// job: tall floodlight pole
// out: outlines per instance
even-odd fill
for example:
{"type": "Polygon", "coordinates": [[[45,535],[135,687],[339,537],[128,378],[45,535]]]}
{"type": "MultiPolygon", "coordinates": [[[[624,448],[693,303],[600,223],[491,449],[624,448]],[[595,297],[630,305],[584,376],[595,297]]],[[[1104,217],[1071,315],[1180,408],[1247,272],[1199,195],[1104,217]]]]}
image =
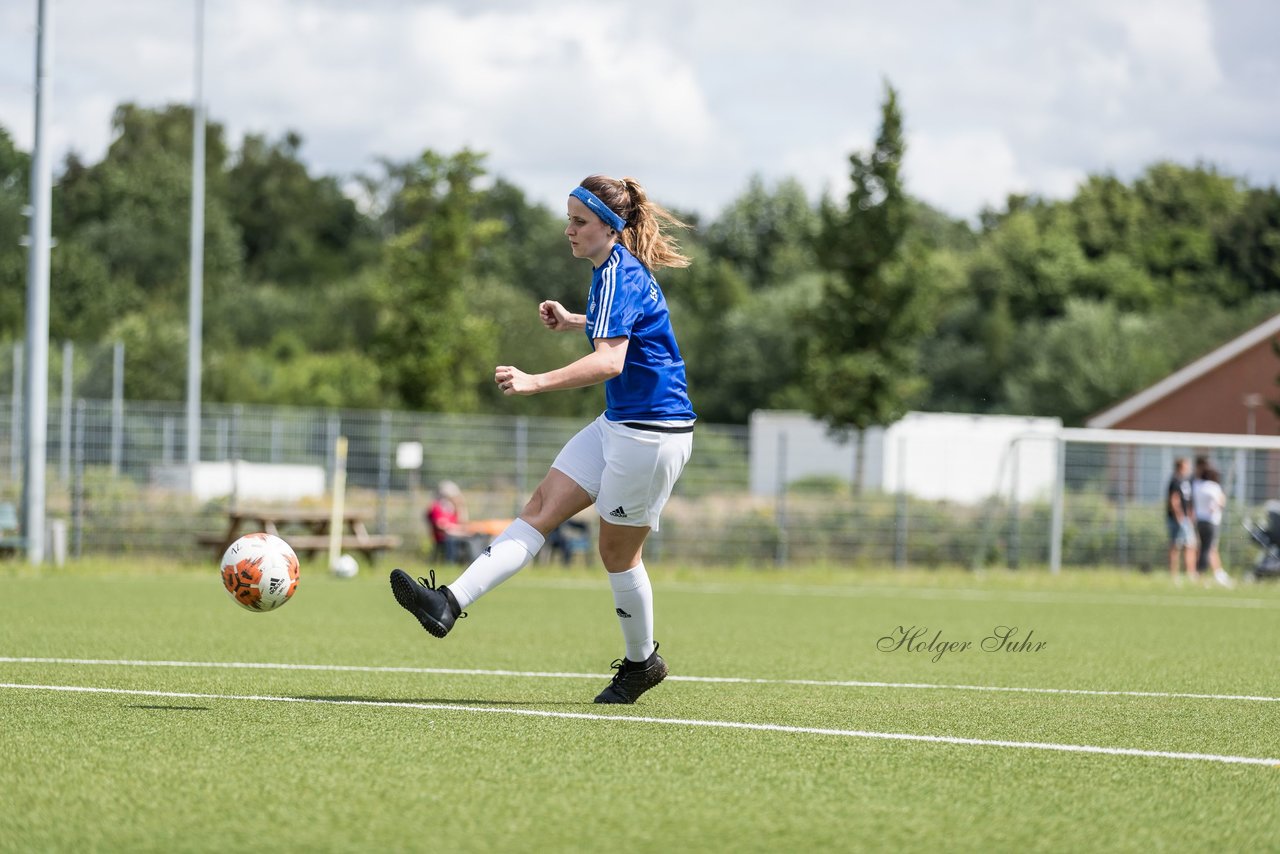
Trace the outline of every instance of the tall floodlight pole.
{"type": "Polygon", "coordinates": [[[51,77],[48,72],[51,43],[51,13],[48,0],[38,0],[34,141],[30,183],[31,213],[27,287],[26,333],[26,394],[24,496],[23,526],[29,563],[36,564],[43,562],[46,494],[49,306],[49,290],[51,231],[51,166],[47,150],[47,127],[51,77]]]}
{"type": "Polygon", "coordinates": [[[203,34],[204,0],[195,0],[196,15],[195,38],[195,89],[193,109],[193,152],[190,233],[189,310],[189,330],[186,413],[186,456],[189,478],[194,484],[195,468],[200,456],[202,319],[205,175],[205,111],[203,99],[203,34]]]}

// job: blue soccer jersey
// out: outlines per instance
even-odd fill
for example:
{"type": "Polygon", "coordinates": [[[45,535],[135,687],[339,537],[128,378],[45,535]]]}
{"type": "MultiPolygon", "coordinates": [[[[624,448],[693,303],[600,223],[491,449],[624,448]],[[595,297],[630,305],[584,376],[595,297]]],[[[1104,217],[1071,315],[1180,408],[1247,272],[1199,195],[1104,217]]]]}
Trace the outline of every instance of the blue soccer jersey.
{"type": "Polygon", "coordinates": [[[627,355],[621,374],[605,383],[607,406],[605,416],[609,421],[690,421],[696,417],[688,397],[685,368],[673,331],[665,298],[653,274],[620,243],[616,243],[604,264],[594,270],[585,327],[588,340],[604,338],[628,337],[627,355]]]}

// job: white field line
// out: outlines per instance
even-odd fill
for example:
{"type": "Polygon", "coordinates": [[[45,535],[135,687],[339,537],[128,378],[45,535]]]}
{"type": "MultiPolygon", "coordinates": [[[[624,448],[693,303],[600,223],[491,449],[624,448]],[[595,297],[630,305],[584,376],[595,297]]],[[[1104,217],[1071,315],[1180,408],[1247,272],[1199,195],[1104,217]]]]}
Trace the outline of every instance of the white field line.
{"type": "Polygon", "coordinates": [[[45,691],[198,700],[251,701],[412,709],[430,711],[450,711],[560,719],[617,722],[769,732],[987,747],[1041,750],[1073,753],[1200,761],[1230,764],[1260,765],[1280,768],[1280,758],[1253,757],[1072,744],[980,739],[950,736],[882,732],[730,721],[566,712],[530,709],[368,700],[345,700],[256,695],[209,694],[188,692],[171,692],[82,686],[0,683],[0,689],[45,691]]]}
{"type": "MultiPolygon", "coordinates": [[[[1071,591],[986,590],[967,588],[862,587],[834,585],[783,584],[762,584],[723,582],[675,582],[662,582],[664,592],[709,594],[746,593],[822,598],[838,597],[857,598],[887,598],[978,601],[1006,601],[1053,605],[1132,605],[1254,609],[1280,609],[1280,599],[1256,598],[1238,598],[1223,591],[1223,596],[1207,595],[1181,596],[1157,593],[1118,592],[1111,594],[1071,591]]],[[[573,589],[600,589],[600,585],[585,579],[531,579],[527,583],[533,586],[573,589]]]]}
{"type": "MultiPolygon", "coordinates": [[[[513,677],[552,679],[608,679],[610,674],[486,669],[250,662],[217,662],[31,657],[0,657],[0,663],[63,664],[97,666],[190,668],[303,671],[424,674],[513,677]]],[[[1280,697],[1272,696],[1117,690],[969,685],[959,684],[840,680],[778,679],[760,678],[670,675],[666,680],[699,683],[714,683],[829,687],[911,689],[1070,695],[1136,697],[1147,698],[1261,702],[1280,702],[1280,697]]]]}

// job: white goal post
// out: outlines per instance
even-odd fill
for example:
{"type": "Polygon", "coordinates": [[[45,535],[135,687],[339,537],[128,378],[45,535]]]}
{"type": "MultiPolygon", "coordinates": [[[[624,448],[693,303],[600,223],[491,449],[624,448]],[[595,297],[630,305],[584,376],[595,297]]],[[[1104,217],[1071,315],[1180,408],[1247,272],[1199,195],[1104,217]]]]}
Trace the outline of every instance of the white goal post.
{"type": "MultiPolygon", "coordinates": [[[[1280,436],[1167,432],[1085,428],[1062,428],[1052,440],[1056,442],[1056,476],[1052,481],[1049,571],[1059,573],[1063,562],[1064,519],[1069,483],[1095,477],[1106,480],[1130,500],[1163,501],[1175,457],[1209,456],[1224,472],[1223,485],[1237,514],[1266,498],[1280,498],[1280,436]],[[1093,458],[1084,462],[1068,460],[1073,456],[1093,458]]],[[[1051,437],[1040,436],[1019,437],[1011,442],[1011,455],[1016,458],[1019,442],[1042,442],[1051,437]]]]}

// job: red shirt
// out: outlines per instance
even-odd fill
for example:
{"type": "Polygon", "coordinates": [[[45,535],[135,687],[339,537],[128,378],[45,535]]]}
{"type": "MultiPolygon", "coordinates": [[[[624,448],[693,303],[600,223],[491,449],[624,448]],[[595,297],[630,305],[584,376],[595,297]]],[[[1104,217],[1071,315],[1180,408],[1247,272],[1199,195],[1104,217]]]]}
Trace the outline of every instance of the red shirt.
{"type": "Polygon", "coordinates": [[[427,518],[432,529],[434,539],[436,543],[443,543],[446,538],[446,529],[456,526],[459,520],[457,509],[453,504],[437,501],[432,504],[427,513],[427,518]]]}

